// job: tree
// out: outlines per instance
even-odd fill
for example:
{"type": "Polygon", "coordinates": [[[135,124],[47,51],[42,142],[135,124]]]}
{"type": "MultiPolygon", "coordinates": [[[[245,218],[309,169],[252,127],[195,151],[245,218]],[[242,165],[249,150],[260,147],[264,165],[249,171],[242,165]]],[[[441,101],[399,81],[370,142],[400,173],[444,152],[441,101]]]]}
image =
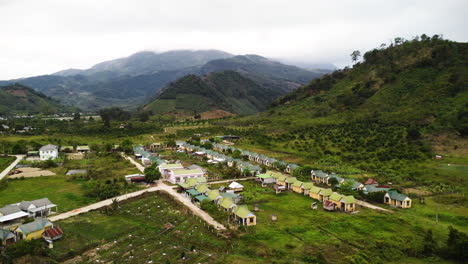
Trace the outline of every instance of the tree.
{"type": "Polygon", "coordinates": [[[128,154],[132,152],[133,150],[133,142],[128,139],[126,139],[121,143],[120,147],[124,152],[128,154]]]}
{"type": "Polygon", "coordinates": [[[158,169],[157,167],[158,165],[157,163],[153,163],[150,167],[145,168],[144,172],[145,176],[145,181],[149,183],[153,183],[155,181],[160,179],[161,178],[161,174],[158,169]]]}
{"type": "Polygon", "coordinates": [[[242,157],[241,152],[242,151],[236,150],[234,152],[233,150],[232,157],[233,158],[240,159],[242,157]]]}
{"type": "Polygon", "coordinates": [[[361,56],[361,54],[359,50],[356,50],[352,52],[351,55],[350,55],[353,62],[354,63],[358,62],[357,61],[361,56]]]}
{"type": "Polygon", "coordinates": [[[339,183],[338,180],[336,178],[330,178],[328,181],[329,184],[333,186],[339,185],[337,184],[339,183]]]}
{"type": "Polygon", "coordinates": [[[79,112],[75,112],[74,115],[73,120],[80,120],[81,116],[79,112]]]}
{"type": "Polygon", "coordinates": [[[426,233],[424,237],[424,239],[423,254],[426,256],[431,256],[435,253],[436,249],[436,243],[433,237],[433,234],[431,229],[429,229],[426,233]]]}
{"type": "Polygon", "coordinates": [[[468,236],[464,233],[459,231],[451,226],[449,226],[449,234],[447,242],[447,250],[446,254],[449,258],[457,260],[461,263],[465,263],[468,259],[468,251],[465,249],[468,248],[468,236]]]}
{"type": "Polygon", "coordinates": [[[139,118],[141,122],[145,122],[149,120],[150,116],[148,112],[147,111],[143,111],[139,113],[139,118]]]}

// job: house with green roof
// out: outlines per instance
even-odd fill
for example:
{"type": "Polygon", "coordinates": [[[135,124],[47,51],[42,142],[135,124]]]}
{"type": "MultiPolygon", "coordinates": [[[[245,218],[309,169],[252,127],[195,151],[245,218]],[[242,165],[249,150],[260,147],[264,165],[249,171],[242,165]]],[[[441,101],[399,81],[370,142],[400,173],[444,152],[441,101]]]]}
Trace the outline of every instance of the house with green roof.
{"type": "Polygon", "coordinates": [[[303,193],[303,189],[302,188],[303,182],[298,180],[294,181],[291,186],[292,186],[292,190],[297,193],[303,193]]]}
{"type": "Polygon", "coordinates": [[[303,191],[301,192],[305,195],[308,196],[310,192],[310,189],[314,186],[312,182],[304,182],[301,187],[303,191]]]}
{"type": "Polygon", "coordinates": [[[266,173],[262,174],[258,174],[256,180],[262,183],[262,187],[266,187],[268,184],[272,184],[276,183],[276,179],[271,176],[270,174],[266,173]]]}
{"type": "Polygon", "coordinates": [[[184,193],[183,191],[184,196],[190,199],[195,198],[193,197],[197,196],[201,194],[195,189],[187,189],[187,191],[186,189],[184,193]]]}
{"type": "Polygon", "coordinates": [[[194,200],[196,204],[200,204],[202,201],[207,200],[211,201],[211,199],[205,195],[203,194],[197,196],[196,197],[195,195],[194,200]]]}
{"type": "Polygon", "coordinates": [[[240,206],[236,206],[233,210],[235,217],[239,222],[242,225],[247,226],[251,226],[256,225],[256,215],[249,210],[247,206],[248,205],[238,205],[240,206]]]}
{"type": "Polygon", "coordinates": [[[220,193],[219,190],[208,190],[206,193],[206,194],[211,200],[216,202],[217,201],[222,198],[223,198],[220,193]]]}
{"type": "Polygon", "coordinates": [[[330,174],[328,179],[327,182],[328,185],[331,185],[330,180],[332,179],[336,179],[337,185],[338,185],[344,182],[346,180],[343,178],[338,176],[337,174],[333,173],[331,174],[330,174]]]}
{"type": "Polygon", "coordinates": [[[316,186],[312,186],[309,191],[309,196],[313,199],[320,200],[319,194],[322,189],[322,188],[316,186]]]}
{"type": "Polygon", "coordinates": [[[292,174],[292,173],[295,169],[299,167],[299,165],[295,164],[288,164],[286,167],[285,172],[291,174],[292,174]]]}
{"type": "Polygon", "coordinates": [[[279,175],[276,180],[277,181],[277,185],[278,184],[285,187],[287,186],[287,183],[285,182],[287,177],[284,175],[279,175]]]}
{"type": "Polygon", "coordinates": [[[285,181],[286,185],[286,188],[289,189],[287,190],[292,189],[292,185],[297,181],[297,178],[295,177],[286,177],[285,181]]]}
{"type": "Polygon", "coordinates": [[[196,187],[196,189],[199,193],[203,194],[206,193],[209,189],[207,184],[205,183],[200,183],[202,184],[198,184],[196,187]]]}
{"type": "Polygon", "coordinates": [[[351,195],[347,196],[346,196],[340,199],[340,204],[338,207],[341,211],[348,212],[352,212],[356,210],[356,199],[351,195]]]}
{"type": "Polygon", "coordinates": [[[329,199],[329,198],[333,192],[332,189],[321,189],[318,195],[319,195],[319,199],[322,201],[330,200],[329,199]]]}
{"type": "Polygon", "coordinates": [[[400,193],[396,190],[390,190],[385,194],[384,199],[384,203],[395,207],[404,208],[411,208],[412,204],[412,202],[411,198],[410,198],[405,195],[400,193]]]}
{"type": "Polygon", "coordinates": [[[319,183],[328,184],[328,180],[329,176],[328,174],[320,170],[312,170],[311,173],[311,179],[317,183],[319,183]]]}
{"type": "Polygon", "coordinates": [[[236,205],[231,197],[222,197],[224,198],[220,199],[219,205],[226,211],[232,211],[235,206],[236,208],[236,205]]]}

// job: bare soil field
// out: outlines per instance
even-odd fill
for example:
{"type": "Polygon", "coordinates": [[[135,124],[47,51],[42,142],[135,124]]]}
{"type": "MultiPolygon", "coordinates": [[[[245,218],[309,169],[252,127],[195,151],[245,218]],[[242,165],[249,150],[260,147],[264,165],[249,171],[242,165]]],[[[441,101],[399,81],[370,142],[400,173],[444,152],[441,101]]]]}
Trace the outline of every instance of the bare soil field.
{"type": "Polygon", "coordinates": [[[43,170],[39,168],[23,168],[19,169],[21,172],[21,173],[8,176],[10,177],[8,178],[22,178],[20,177],[28,178],[46,176],[53,176],[57,174],[47,170],[43,170]]]}

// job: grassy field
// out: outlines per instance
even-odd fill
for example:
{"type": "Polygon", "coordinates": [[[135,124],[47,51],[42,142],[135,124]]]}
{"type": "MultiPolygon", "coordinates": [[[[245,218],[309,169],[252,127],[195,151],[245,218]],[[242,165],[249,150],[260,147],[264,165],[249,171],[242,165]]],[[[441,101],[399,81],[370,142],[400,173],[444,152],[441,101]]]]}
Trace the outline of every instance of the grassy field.
{"type": "MultiPolygon", "coordinates": [[[[311,209],[312,198],[295,193],[288,192],[277,195],[269,188],[263,188],[254,182],[242,182],[245,186],[244,195],[251,211],[254,204],[259,204],[260,211],[256,212],[257,218],[257,227],[248,228],[245,234],[238,240],[234,242],[235,251],[223,260],[229,263],[234,263],[241,258],[243,263],[384,263],[398,260],[402,261],[412,256],[416,257],[423,246],[423,236],[426,230],[433,229],[434,237],[441,245],[447,240],[447,227],[451,221],[447,219],[437,224],[424,214],[422,206],[414,210],[397,210],[392,214],[379,212],[361,207],[358,214],[332,213],[323,211],[319,202],[319,209],[315,210],[311,209]],[[271,220],[271,214],[276,214],[279,219],[275,222],[271,220]]],[[[456,227],[461,229],[465,224],[460,220],[456,227]]],[[[432,262],[429,258],[425,262],[432,262]]],[[[440,263],[436,260],[432,263],[440,263]]]]}
{"type": "Polygon", "coordinates": [[[0,156],[0,172],[1,172],[11,164],[15,159],[15,157],[7,156],[0,156]]]}
{"type": "Polygon", "coordinates": [[[93,202],[96,200],[85,198],[83,195],[83,191],[80,187],[79,183],[75,181],[67,181],[65,177],[59,176],[52,176],[50,177],[44,177],[30,178],[22,180],[10,180],[7,188],[0,191],[0,207],[9,204],[20,202],[24,200],[33,200],[46,197],[54,203],[58,205],[58,210],[62,212],[74,209],[93,202]]]}
{"type": "MultiPolygon", "coordinates": [[[[9,180],[7,188],[0,190],[0,207],[9,204],[20,202],[24,200],[32,200],[46,197],[58,206],[60,212],[71,210],[97,201],[96,197],[87,197],[85,187],[92,181],[97,182],[101,182],[115,179],[122,180],[125,175],[139,172],[131,163],[125,160],[117,154],[101,155],[90,154],[89,158],[81,160],[66,160],[62,167],[49,169],[57,174],[54,176],[9,180]],[[89,177],[79,178],[74,178],[65,175],[70,169],[85,169],[89,170],[89,177]]],[[[129,185],[127,191],[135,190],[136,186],[129,185]]]]}
{"type": "Polygon", "coordinates": [[[165,195],[160,193],[149,195],[144,198],[121,205],[117,211],[109,215],[96,211],[65,220],[57,223],[65,231],[66,237],[55,243],[52,258],[59,261],[79,256],[80,263],[100,262],[109,263],[152,263],[191,263],[213,263],[225,252],[228,242],[219,238],[208,229],[198,218],[187,213],[186,209],[165,195]],[[167,224],[171,224],[173,228],[165,229],[167,224]]]}

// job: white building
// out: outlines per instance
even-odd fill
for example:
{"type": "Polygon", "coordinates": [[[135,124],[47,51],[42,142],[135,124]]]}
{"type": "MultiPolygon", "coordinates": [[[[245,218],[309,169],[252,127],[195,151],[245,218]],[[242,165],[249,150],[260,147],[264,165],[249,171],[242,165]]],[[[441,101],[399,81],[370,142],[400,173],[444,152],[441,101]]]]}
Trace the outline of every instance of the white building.
{"type": "Polygon", "coordinates": [[[172,170],[168,173],[167,180],[172,183],[174,184],[179,183],[183,183],[185,182],[187,178],[193,178],[200,177],[204,176],[204,171],[200,169],[195,169],[187,170],[183,169],[180,169],[176,170],[172,170]]]}
{"type": "Polygon", "coordinates": [[[40,148],[39,152],[40,156],[40,160],[53,160],[57,158],[58,158],[58,146],[50,144],[49,144],[40,148]]]}

